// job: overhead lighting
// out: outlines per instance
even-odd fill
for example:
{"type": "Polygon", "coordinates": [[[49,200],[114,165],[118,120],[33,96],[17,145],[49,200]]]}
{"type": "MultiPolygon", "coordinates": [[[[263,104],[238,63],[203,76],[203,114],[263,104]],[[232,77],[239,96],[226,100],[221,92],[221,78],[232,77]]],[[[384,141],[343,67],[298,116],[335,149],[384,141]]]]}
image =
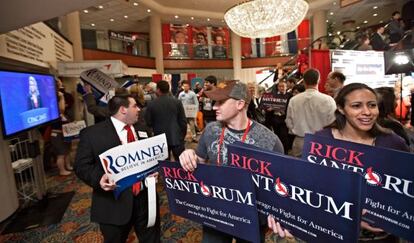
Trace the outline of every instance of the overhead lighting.
{"type": "Polygon", "coordinates": [[[89,13],[90,12],[86,9],[82,11],[85,13],[89,13]]]}
{"type": "Polygon", "coordinates": [[[114,19],[112,18],[109,20],[112,22],[114,22],[114,19]]]}
{"type": "Polygon", "coordinates": [[[330,22],[328,21],[330,20],[326,20],[326,23],[330,22]]]}
{"type": "Polygon", "coordinates": [[[177,19],[180,17],[177,15],[175,15],[174,18],[177,19]]]}
{"type": "Polygon", "coordinates": [[[334,15],[334,13],[332,12],[330,12],[330,15],[334,15]]]}
{"type": "Polygon", "coordinates": [[[190,25],[188,24],[184,25],[187,27],[190,25]]]}
{"type": "Polygon", "coordinates": [[[383,20],[382,20],[380,21],[379,22],[379,23],[383,23],[383,20]]]}
{"type": "Polygon", "coordinates": [[[342,33],[339,31],[338,30],[337,35],[340,35],[342,33]]]}
{"type": "Polygon", "coordinates": [[[127,19],[129,17],[126,15],[124,15],[124,18],[127,19]]]}
{"type": "Polygon", "coordinates": [[[194,20],[194,17],[191,17],[191,20],[194,20]]]}
{"type": "Polygon", "coordinates": [[[373,6],[373,9],[377,9],[379,7],[377,6],[373,6]]]}
{"type": "Polygon", "coordinates": [[[133,3],[134,6],[138,6],[139,4],[136,2],[133,3]]]}
{"type": "Polygon", "coordinates": [[[335,0],[333,3],[333,5],[336,5],[337,4],[335,0]]]}
{"type": "Polygon", "coordinates": [[[376,13],[373,14],[374,18],[375,17],[379,15],[376,13]]]}
{"type": "Polygon", "coordinates": [[[360,26],[357,26],[356,29],[360,29],[360,26]]]}
{"type": "Polygon", "coordinates": [[[147,12],[150,13],[151,11],[151,9],[147,9],[147,12]]]}
{"type": "Polygon", "coordinates": [[[96,25],[93,23],[91,23],[91,26],[94,27],[96,25]]]}
{"type": "Polygon", "coordinates": [[[103,9],[104,8],[103,5],[99,5],[98,7],[99,9],[103,9]]]}
{"type": "Polygon", "coordinates": [[[367,24],[369,22],[366,20],[362,23],[367,24]]]}
{"type": "Polygon", "coordinates": [[[308,3],[303,0],[298,0],[294,1],[290,0],[258,0],[254,1],[249,1],[236,5],[225,12],[224,19],[231,30],[240,36],[251,38],[263,38],[288,33],[295,29],[305,17],[309,7],[308,3]]]}
{"type": "Polygon", "coordinates": [[[210,21],[210,18],[207,18],[207,21],[210,21]]]}

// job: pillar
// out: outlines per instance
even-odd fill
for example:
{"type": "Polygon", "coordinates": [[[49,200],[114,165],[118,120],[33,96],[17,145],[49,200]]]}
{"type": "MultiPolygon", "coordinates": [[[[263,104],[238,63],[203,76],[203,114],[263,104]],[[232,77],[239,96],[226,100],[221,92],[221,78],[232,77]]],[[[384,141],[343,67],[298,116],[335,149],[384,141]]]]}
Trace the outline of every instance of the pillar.
{"type": "Polygon", "coordinates": [[[315,12],[313,16],[313,20],[312,24],[313,30],[313,40],[315,40],[320,37],[322,36],[326,36],[327,34],[327,21],[326,23],[327,17],[327,11],[325,10],[321,10],[316,12],[315,12]]]}
{"type": "Polygon", "coordinates": [[[150,56],[151,56],[155,58],[155,62],[156,68],[157,73],[164,74],[163,53],[162,37],[161,24],[161,19],[159,15],[159,14],[154,12],[150,17],[150,56]]]}
{"type": "Polygon", "coordinates": [[[240,36],[239,36],[232,31],[231,32],[231,39],[232,53],[233,63],[234,79],[236,80],[240,80],[241,78],[241,71],[242,67],[241,62],[241,40],[240,36]]]}
{"type": "MultiPolygon", "coordinates": [[[[64,28],[67,32],[68,38],[72,43],[73,49],[73,55],[74,61],[83,61],[83,51],[82,44],[80,22],[79,13],[78,11],[67,14],[64,23],[64,28]]],[[[79,120],[83,119],[82,110],[83,105],[80,99],[76,98],[78,95],[76,88],[79,78],[65,78],[63,81],[66,91],[67,92],[73,95],[74,99],[74,119],[79,120]]]]}

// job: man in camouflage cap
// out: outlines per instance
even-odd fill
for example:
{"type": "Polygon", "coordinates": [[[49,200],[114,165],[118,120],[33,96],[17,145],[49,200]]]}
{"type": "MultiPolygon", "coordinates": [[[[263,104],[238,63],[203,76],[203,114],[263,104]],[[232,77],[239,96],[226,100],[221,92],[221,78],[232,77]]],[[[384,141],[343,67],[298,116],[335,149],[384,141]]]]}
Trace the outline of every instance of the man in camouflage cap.
{"type": "MultiPolygon", "coordinates": [[[[239,81],[232,80],[219,83],[215,89],[205,92],[206,96],[215,101],[213,109],[216,113],[216,121],[208,124],[200,138],[198,146],[196,150],[190,149],[185,150],[179,157],[180,163],[183,168],[188,171],[194,171],[197,167],[197,163],[207,163],[220,165],[227,165],[227,145],[239,141],[257,146],[258,147],[278,152],[283,154],[283,147],[278,137],[264,126],[252,120],[247,117],[247,110],[251,97],[248,91],[246,84],[239,81]]],[[[230,235],[209,227],[203,225],[203,238],[202,242],[227,242],[231,243],[234,237],[230,235]]],[[[264,242],[265,233],[267,229],[267,218],[260,218],[261,238],[261,242],[264,242]]],[[[241,240],[236,238],[237,242],[241,240]]]]}

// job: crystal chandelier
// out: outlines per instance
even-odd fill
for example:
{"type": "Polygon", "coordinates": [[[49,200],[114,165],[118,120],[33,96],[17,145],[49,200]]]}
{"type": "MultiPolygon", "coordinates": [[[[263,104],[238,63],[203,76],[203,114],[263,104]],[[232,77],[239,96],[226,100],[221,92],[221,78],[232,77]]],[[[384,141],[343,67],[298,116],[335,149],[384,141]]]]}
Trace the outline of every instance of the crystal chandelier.
{"type": "Polygon", "coordinates": [[[287,33],[293,31],[305,17],[309,6],[307,2],[303,0],[252,0],[237,5],[226,11],[224,18],[229,28],[239,36],[251,38],[261,38],[274,36],[287,33]]]}

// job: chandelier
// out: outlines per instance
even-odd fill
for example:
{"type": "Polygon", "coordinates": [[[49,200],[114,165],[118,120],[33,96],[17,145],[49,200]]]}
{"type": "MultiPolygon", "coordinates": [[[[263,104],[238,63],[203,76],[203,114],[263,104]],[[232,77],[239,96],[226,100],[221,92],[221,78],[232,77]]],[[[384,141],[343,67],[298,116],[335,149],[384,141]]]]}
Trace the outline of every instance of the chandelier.
{"type": "Polygon", "coordinates": [[[307,2],[303,0],[251,0],[237,5],[226,11],[224,18],[229,28],[239,36],[251,38],[264,38],[284,34],[293,31],[305,17],[309,6],[307,2]]]}

